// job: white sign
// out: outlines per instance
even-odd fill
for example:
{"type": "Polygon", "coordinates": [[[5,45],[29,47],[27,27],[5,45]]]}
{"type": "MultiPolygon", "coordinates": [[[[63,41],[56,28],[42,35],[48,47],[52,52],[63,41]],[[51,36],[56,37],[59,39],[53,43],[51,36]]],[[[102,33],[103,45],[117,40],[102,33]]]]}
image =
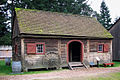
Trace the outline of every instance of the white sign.
{"type": "Polygon", "coordinates": [[[100,61],[99,57],[96,57],[96,60],[99,61],[100,61]]]}

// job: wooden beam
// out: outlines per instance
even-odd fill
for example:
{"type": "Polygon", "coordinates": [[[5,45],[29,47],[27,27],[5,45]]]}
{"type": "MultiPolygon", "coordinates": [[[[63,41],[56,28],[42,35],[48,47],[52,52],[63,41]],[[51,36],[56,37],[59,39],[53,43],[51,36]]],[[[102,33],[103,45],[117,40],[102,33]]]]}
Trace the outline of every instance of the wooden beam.
{"type": "Polygon", "coordinates": [[[23,72],[24,70],[26,73],[27,69],[25,69],[25,59],[24,46],[24,39],[22,37],[21,42],[21,60],[23,72]]]}
{"type": "Polygon", "coordinates": [[[59,39],[58,42],[58,53],[60,60],[60,65],[61,63],[61,39],[59,39]]]}
{"type": "Polygon", "coordinates": [[[89,54],[90,50],[89,46],[90,44],[90,40],[87,40],[87,60],[89,60],[89,54]]]}
{"type": "Polygon", "coordinates": [[[111,63],[113,59],[113,54],[112,51],[113,53],[112,48],[113,43],[112,45],[112,40],[110,40],[110,53],[111,63]]]}

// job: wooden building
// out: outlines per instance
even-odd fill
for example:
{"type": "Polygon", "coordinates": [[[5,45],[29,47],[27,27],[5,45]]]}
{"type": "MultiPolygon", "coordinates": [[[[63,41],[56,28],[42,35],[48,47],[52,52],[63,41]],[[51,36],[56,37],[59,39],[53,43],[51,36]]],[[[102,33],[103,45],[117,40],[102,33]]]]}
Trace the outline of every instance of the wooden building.
{"type": "Polygon", "coordinates": [[[118,19],[113,25],[110,29],[109,31],[112,35],[114,37],[113,42],[112,49],[113,47],[113,60],[118,61],[120,60],[120,44],[119,46],[120,42],[120,30],[119,32],[120,26],[120,19],[118,19]]]}
{"type": "Polygon", "coordinates": [[[75,15],[62,13],[43,11],[26,9],[16,8],[14,13],[13,16],[13,29],[12,36],[13,44],[12,42],[13,48],[13,61],[21,61],[23,70],[39,68],[45,68],[45,65],[43,64],[45,56],[50,53],[54,53],[58,55],[59,57],[60,62],[60,66],[63,67],[68,66],[69,61],[70,62],[84,62],[85,60],[89,62],[96,62],[96,57],[98,57],[103,60],[107,61],[111,61],[112,60],[111,55],[112,57],[112,36],[96,19],[91,17],[75,15]]]}

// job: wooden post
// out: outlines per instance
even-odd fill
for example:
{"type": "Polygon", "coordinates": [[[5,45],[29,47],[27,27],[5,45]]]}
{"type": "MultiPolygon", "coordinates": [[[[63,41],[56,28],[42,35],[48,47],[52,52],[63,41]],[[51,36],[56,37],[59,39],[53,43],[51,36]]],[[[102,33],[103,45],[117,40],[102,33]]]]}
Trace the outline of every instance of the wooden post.
{"type": "Polygon", "coordinates": [[[27,72],[27,69],[25,67],[25,61],[24,63],[25,59],[24,48],[24,39],[22,37],[21,42],[21,60],[22,68],[24,72],[27,72]]]}
{"type": "MultiPolygon", "coordinates": [[[[60,66],[61,64],[61,39],[59,39],[58,42],[58,53],[60,60],[60,66]]],[[[61,66],[60,67],[61,69],[61,66]]]]}
{"type": "Polygon", "coordinates": [[[112,55],[113,57],[112,52],[112,39],[110,42],[110,57],[112,59],[110,59],[112,63],[113,58],[112,55]]]}
{"type": "Polygon", "coordinates": [[[87,41],[87,60],[89,60],[89,50],[90,52],[89,48],[90,50],[89,45],[90,43],[88,39],[87,41]]]}

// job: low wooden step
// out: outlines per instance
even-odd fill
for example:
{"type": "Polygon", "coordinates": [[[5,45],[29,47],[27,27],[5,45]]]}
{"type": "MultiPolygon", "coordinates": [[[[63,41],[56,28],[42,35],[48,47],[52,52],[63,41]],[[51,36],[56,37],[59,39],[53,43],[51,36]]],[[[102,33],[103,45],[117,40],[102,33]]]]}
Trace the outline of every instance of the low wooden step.
{"type": "Polygon", "coordinates": [[[81,62],[69,62],[69,64],[81,64],[81,62]]]}
{"type": "Polygon", "coordinates": [[[82,66],[84,65],[80,62],[70,62],[69,65],[72,66],[82,66]]]}
{"type": "Polygon", "coordinates": [[[88,68],[85,66],[86,65],[80,62],[69,62],[68,65],[71,70],[73,70],[73,68],[88,68]]]}

